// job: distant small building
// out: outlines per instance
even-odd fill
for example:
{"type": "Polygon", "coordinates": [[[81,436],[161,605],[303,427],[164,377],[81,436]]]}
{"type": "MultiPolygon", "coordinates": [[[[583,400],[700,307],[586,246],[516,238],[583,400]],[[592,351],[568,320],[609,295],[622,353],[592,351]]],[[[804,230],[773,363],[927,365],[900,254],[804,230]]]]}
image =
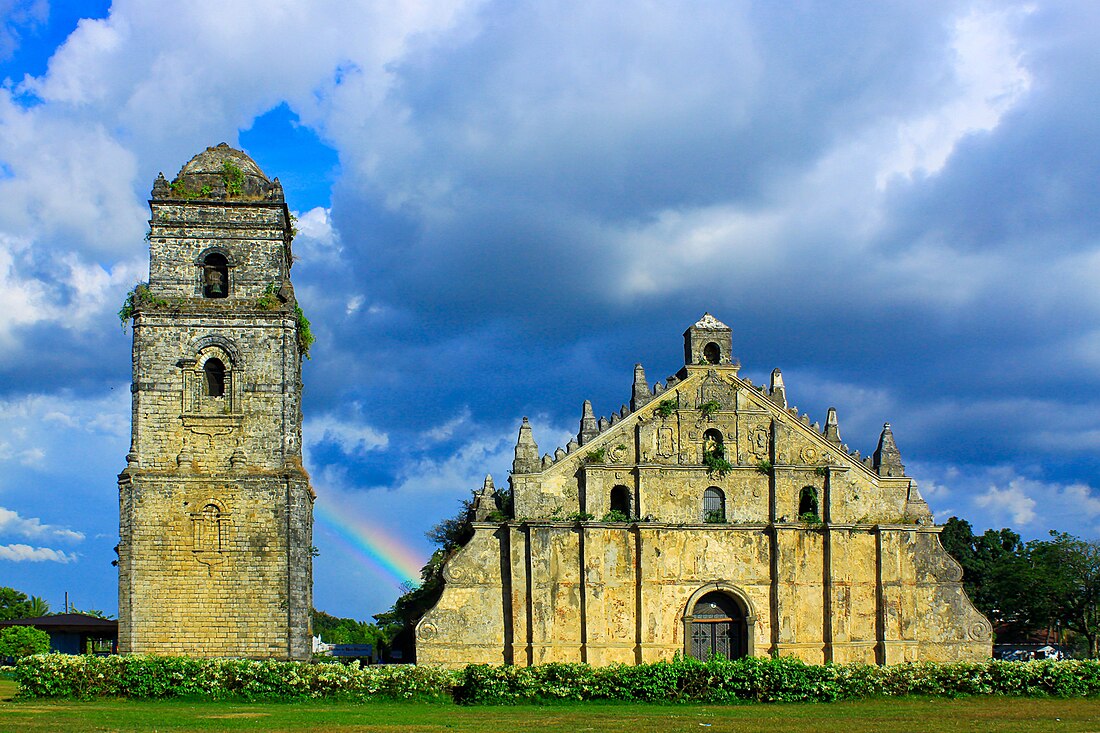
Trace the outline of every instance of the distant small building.
{"type": "Polygon", "coordinates": [[[101,653],[113,653],[117,652],[118,632],[118,621],[79,613],[65,613],[30,618],[0,621],[0,628],[12,626],[30,626],[49,633],[51,651],[66,654],[81,654],[90,651],[101,653]]]}

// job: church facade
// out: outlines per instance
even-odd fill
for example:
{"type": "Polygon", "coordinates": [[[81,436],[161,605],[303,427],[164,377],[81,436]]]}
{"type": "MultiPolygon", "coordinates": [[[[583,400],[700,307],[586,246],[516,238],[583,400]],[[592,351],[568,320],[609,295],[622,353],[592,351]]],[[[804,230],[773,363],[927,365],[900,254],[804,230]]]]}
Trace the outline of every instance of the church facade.
{"type": "Polygon", "coordinates": [[[301,460],[301,359],[310,341],[291,284],[293,224],[278,179],[271,181],[248,156],[222,143],[193,157],[170,184],[162,175],[155,181],[150,202],[150,278],[134,291],[128,304],[133,320],[132,440],[125,470],[119,476],[120,524],[119,563],[119,648],[120,652],[291,659],[307,659],[311,652],[313,491],[301,460]]]}
{"type": "Polygon", "coordinates": [[[961,568],[942,547],[929,508],[905,469],[888,423],[873,454],[865,458],[842,443],[835,411],[830,408],[824,429],[788,405],[782,374],[775,369],[766,388],[739,376],[729,327],[707,314],[685,332],[685,367],[665,382],[650,386],[640,365],[636,366],[630,403],[609,418],[596,418],[586,401],[576,439],[542,458],[526,418],[520,428],[511,477],[513,516],[501,522],[491,478],[476,498],[473,538],[445,563],[443,596],[416,626],[417,662],[438,664],[584,662],[595,664],[653,662],[681,654],[698,658],[791,655],[809,662],[860,662],[886,664],[918,660],[949,661],[990,657],[992,626],[969,602],[961,584],[961,568]]]}

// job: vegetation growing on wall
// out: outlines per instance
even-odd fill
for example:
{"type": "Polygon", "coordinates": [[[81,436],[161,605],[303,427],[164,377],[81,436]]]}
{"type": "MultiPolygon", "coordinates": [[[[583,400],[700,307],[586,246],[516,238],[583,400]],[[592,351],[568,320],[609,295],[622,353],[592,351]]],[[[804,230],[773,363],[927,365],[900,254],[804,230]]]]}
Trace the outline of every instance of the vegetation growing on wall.
{"type": "Polygon", "coordinates": [[[170,305],[168,301],[153,295],[147,282],[139,282],[126,295],[122,306],[118,312],[118,316],[124,333],[127,326],[138,310],[144,306],[152,306],[161,307],[170,305]]]}
{"type": "Polygon", "coordinates": [[[704,450],[702,455],[703,463],[706,466],[708,475],[717,474],[721,476],[725,476],[729,472],[733,470],[733,466],[726,457],[725,448],[724,444],[717,443],[709,449],[704,450]]]}
{"type": "Polygon", "coordinates": [[[243,188],[244,174],[241,168],[231,161],[225,160],[223,164],[221,176],[226,188],[227,196],[239,196],[243,194],[243,188]]]}
{"type": "Polygon", "coordinates": [[[715,400],[708,400],[700,405],[699,409],[702,414],[709,419],[719,411],[722,407],[721,403],[715,400]]]}

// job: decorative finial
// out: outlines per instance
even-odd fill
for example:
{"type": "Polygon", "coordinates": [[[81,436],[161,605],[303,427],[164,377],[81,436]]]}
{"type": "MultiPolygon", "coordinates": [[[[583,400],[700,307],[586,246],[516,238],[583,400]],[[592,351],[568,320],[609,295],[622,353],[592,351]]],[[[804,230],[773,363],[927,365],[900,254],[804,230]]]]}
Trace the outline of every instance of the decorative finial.
{"type": "Polygon", "coordinates": [[[840,436],[837,415],[836,407],[829,407],[828,410],[824,434],[826,439],[835,444],[840,445],[842,441],[840,436]]]}

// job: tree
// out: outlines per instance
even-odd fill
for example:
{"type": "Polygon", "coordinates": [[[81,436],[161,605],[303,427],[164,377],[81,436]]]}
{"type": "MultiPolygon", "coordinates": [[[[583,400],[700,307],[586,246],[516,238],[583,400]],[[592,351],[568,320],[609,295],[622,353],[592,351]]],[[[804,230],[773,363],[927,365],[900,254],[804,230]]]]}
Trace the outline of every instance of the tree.
{"type": "Polygon", "coordinates": [[[312,614],[312,623],[313,633],[321,638],[323,642],[333,644],[372,644],[376,652],[388,643],[385,631],[374,624],[353,619],[336,617],[327,613],[313,609],[312,614]]]}
{"type": "Polygon", "coordinates": [[[50,638],[46,632],[30,626],[10,626],[0,630],[0,659],[11,657],[17,660],[23,657],[35,654],[47,653],[50,649],[50,638]]]}
{"type": "Polygon", "coordinates": [[[1031,592],[1053,620],[1078,633],[1086,640],[1090,657],[1100,656],[1100,542],[1083,540],[1067,533],[1051,532],[1052,540],[1031,542],[1028,546],[1035,572],[1031,578],[1031,592]]]}
{"type": "Polygon", "coordinates": [[[28,601],[29,609],[29,618],[34,618],[48,615],[50,612],[49,605],[43,598],[36,596],[31,596],[28,601]]]}
{"type": "Polygon", "coordinates": [[[26,594],[9,587],[0,587],[0,620],[11,620],[32,617],[31,604],[26,594]]]}

